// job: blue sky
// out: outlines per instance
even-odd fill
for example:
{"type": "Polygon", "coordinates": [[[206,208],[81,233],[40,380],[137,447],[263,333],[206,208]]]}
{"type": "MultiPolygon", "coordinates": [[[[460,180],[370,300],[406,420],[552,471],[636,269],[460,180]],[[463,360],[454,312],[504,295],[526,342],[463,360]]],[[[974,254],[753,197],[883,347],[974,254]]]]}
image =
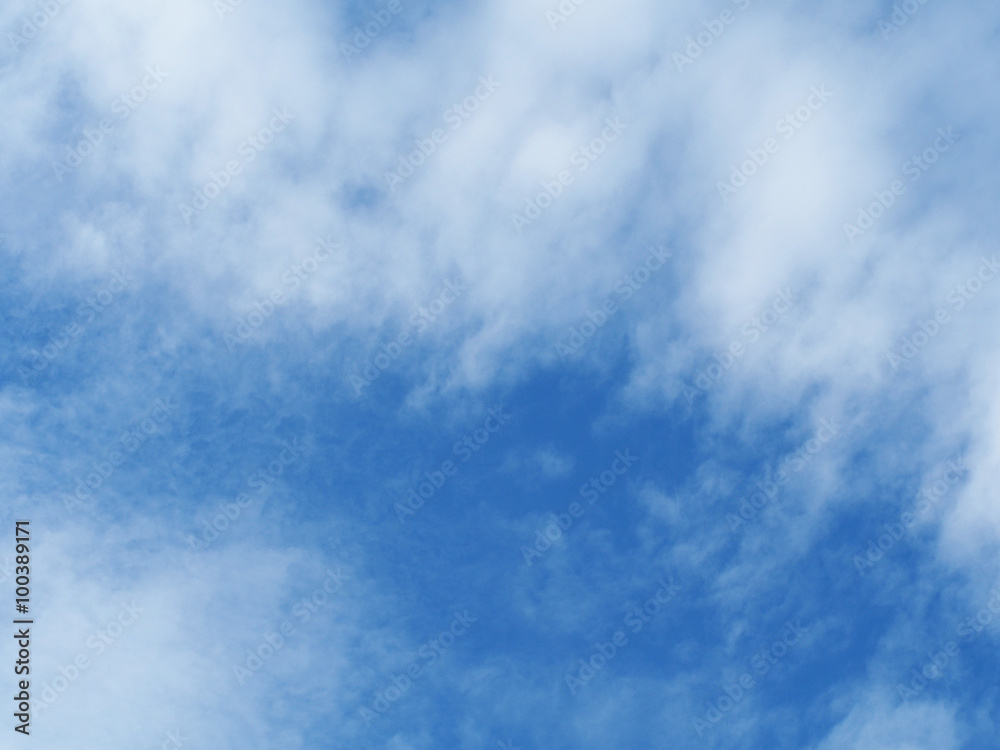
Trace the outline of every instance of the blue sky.
{"type": "MultiPolygon", "coordinates": [[[[15,1],[0,10],[0,92],[4,102],[0,228],[0,469],[3,523],[30,517],[33,533],[32,741],[38,748],[624,748],[808,748],[812,750],[976,750],[996,747],[998,713],[1000,401],[997,91],[999,10],[991,2],[577,1],[281,3],[181,0],[159,8],[117,0],[15,1]]],[[[13,599],[13,536],[0,552],[0,590],[13,599]]]]}

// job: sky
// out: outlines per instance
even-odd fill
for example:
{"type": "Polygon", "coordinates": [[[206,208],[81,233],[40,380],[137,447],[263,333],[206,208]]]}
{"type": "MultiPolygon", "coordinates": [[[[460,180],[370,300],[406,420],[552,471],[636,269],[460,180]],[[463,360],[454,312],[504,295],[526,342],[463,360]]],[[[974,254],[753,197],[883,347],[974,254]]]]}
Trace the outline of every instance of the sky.
{"type": "MultiPolygon", "coordinates": [[[[772,0],[504,0],[240,1],[11,0],[0,9],[0,332],[0,598],[15,612],[15,520],[31,520],[31,736],[17,735],[10,697],[0,747],[452,750],[699,748],[854,750],[985,750],[997,747],[1000,623],[1000,214],[1000,45],[1000,7],[985,0],[772,0]]],[[[0,640],[5,691],[15,691],[13,623],[0,640]]]]}

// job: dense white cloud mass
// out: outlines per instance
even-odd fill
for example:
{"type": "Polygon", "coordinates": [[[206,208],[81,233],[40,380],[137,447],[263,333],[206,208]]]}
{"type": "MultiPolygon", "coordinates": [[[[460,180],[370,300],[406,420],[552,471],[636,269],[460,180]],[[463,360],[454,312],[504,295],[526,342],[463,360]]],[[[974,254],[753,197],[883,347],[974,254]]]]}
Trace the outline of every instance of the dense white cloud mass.
{"type": "Polygon", "coordinates": [[[0,84],[5,358],[0,410],[4,524],[29,516],[35,533],[34,738],[37,747],[565,747],[796,747],[889,750],[988,748],[996,736],[995,652],[1000,522],[1000,246],[997,118],[1000,12],[994,2],[679,2],[571,0],[309,2],[17,0],[0,9],[0,84]],[[598,670],[586,662],[620,630],[626,639],[598,670]],[[655,598],[674,581],[681,589],[667,604],[655,598]]]}

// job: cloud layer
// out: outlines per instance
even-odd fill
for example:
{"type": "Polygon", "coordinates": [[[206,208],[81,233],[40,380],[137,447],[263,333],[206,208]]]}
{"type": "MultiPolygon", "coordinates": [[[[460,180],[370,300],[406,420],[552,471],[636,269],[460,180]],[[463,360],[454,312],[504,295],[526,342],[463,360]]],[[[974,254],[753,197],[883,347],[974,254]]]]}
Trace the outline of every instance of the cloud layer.
{"type": "Polygon", "coordinates": [[[3,121],[4,382],[0,410],[4,518],[30,517],[36,534],[35,740],[43,747],[163,746],[172,731],[193,747],[638,747],[988,748],[996,734],[995,675],[1000,381],[996,115],[998,10],[991,3],[781,2],[392,2],[357,5],[182,0],[160,7],[109,0],[16,2],[1,10],[3,121]]]}

